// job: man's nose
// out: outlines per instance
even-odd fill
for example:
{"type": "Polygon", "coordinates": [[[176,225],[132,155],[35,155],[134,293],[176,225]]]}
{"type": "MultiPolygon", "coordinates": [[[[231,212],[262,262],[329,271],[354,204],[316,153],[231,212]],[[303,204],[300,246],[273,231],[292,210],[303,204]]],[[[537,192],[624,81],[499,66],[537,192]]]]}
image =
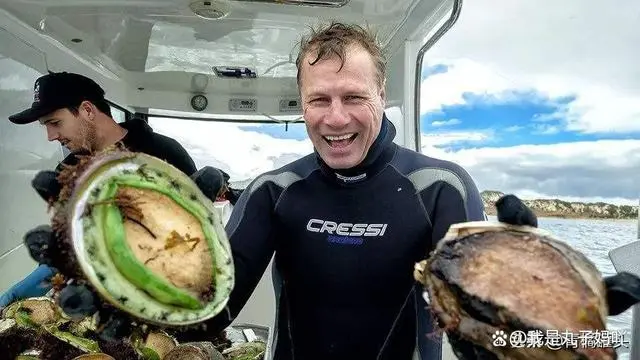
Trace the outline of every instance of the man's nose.
{"type": "Polygon", "coordinates": [[[59,137],[59,133],[55,130],[48,127],[47,128],[47,133],[48,141],[54,141],[58,139],[59,137]]]}
{"type": "Polygon", "coordinates": [[[346,126],[349,122],[349,116],[346,110],[341,101],[333,101],[329,109],[329,112],[325,118],[325,123],[332,127],[342,127],[346,126]]]}

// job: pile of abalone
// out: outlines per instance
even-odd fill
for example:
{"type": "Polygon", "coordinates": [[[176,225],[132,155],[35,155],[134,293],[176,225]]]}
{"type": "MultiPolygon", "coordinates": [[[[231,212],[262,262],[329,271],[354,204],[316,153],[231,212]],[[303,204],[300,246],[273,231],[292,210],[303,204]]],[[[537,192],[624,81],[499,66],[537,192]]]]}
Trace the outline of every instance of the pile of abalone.
{"type": "Polygon", "coordinates": [[[223,334],[209,334],[206,323],[224,310],[234,283],[234,274],[230,248],[219,214],[211,201],[188,176],[164,161],[145,154],[130,152],[119,146],[102,152],[81,157],[77,164],[64,168],[57,178],[61,188],[59,195],[50,204],[53,213],[51,226],[42,226],[27,234],[25,241],[34,259],[59,271],[50,281],[53,288],[48,296],[21,300],[4,308],[0,325],[0,352],[9,359],[133,359],[164,360],[187,359],[201,360],[240,359],[261,359],[266,348],[264,341],[233,344],[223,334]],[[179,344],[180,334],[187,334],[189,339],[179,344]]]}

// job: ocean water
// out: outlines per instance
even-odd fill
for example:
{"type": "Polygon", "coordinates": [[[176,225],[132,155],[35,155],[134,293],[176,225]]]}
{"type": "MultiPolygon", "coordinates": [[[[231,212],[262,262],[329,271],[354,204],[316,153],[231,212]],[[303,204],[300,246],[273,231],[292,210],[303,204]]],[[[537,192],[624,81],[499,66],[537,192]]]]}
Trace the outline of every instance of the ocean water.
{"type": "MultiPolygon", "coordinates": [[[[597,267],[604,277],[615,274],[615,270],[608,256],[610,250],[636,240],[637,236],[637,221],[633,220],[584,220],[549,218],[539,218],[539,227],[551,232],[560,239],[567,242],[570,246],[586,255],[597,267]]],[[[624,334],[626,340],[631,341],[631,321],[632,313],[631,309],[621,314],[608,317],[608,329],[617,332],[624,334]]],[[[629,360],[629,347],[621,346],[618,350],[619,360],[629,360]]],[[[495,221],[495,216],[490,218],[495,221]]],[[[640,342],[637,338],[635,342],[640,342]]]]}

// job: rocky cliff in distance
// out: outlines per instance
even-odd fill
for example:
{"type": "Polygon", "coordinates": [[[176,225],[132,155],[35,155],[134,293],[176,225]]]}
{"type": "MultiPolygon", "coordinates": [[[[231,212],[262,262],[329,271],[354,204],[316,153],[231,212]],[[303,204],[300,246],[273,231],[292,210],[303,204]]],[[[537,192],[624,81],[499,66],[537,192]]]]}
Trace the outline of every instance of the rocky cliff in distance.
{"type": "MultiPolygon", "coordinates": [[[[583,219],[636,219],[638,216],[638,206],[620,205],[620,206],[604,203],[593,203],[569,202],[557,199],[537,199],[535,200],[523,200],[536,214],[539,217],[551,217],[583,219]]],[[[504,194],[497,191],[483,191],[481,194],[485,210],[490,215],[496,215],[495,202],[504,194]]]]}

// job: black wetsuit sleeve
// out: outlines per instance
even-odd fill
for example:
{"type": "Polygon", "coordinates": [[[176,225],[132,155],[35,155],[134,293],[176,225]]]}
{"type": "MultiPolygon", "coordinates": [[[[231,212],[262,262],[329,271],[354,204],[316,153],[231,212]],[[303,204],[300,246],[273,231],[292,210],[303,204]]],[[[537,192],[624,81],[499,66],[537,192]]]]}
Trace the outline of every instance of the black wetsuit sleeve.
{"type": "Polygon", "coordinates": [[[486,219],[484,211],[484,206],[479,192],[474,182],[468,173],[461,168],[457,168],[455,172],[459,181],[454,184],[446,182],[439,182],[437,191],[433,192],[436,198],[428,199],[424,199],[425,203],[429,202],[433,205],[431,218],[432,226],[432,245],[435,246],[439,240],[443,238],[451,225],[456,223],[472,221],[482,221],[486,219]]]}
{"type": "Polygon", "coordinates": [[[235,270],[235,285],[230,297],[229,309],[234,319],[245,305],[264,273],[275,251],[274,211],[273,194],[270,192],[276,190],[264,183],[262,186],[243,192],[235,207],[226,227],[232,251],[235,270]]]}
{"type": "Polygon", "coordinates": [[[261,279],[275,251],[275,241],[273,217],[274,211],[274,200],[275,196],[272,192],[278,191],[267,184],[258,187],[250,186],[242,194],[234,207],[232,214],[226,226],[226,231],[229,237],[235,272],[235,283],[226,310],[207,323],[207,332],[214,334],[219,333],[232,323],[245,305],[261,279]]]}

